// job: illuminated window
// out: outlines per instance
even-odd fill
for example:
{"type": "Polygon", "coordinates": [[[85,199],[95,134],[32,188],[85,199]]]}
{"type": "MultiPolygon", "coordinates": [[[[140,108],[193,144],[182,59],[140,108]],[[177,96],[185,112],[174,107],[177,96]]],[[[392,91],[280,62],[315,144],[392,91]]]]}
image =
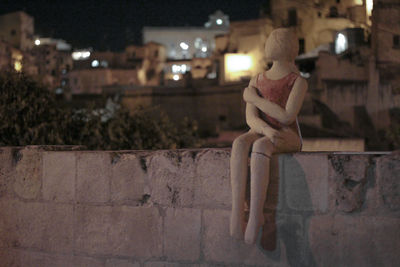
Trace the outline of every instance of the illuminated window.
{"type": "Polygon", "coordinates": [[[91,51],[81,50],[83,51],[78,51],[72,52],[72,58],[75,60],[83,60],[89,58],[91,53],[89,52],[91,51]]]}
{"type": "Polygon", "coordinates": [[[226,67],[228,71],[233,72],[249,70],[250,69],[252,65],[252,61],[250,56],[244,55],[228,55],[226,59],[226,67]]]}
{"type": "Polygon", "coordinates": [[[366,4],[367,14],[369,16],[371,16],[373,7],[373,0],[366,0],[366,4]]]}
{"type": "Polygon", "coordinates": [[[179,73],[181,71],[181,67],[178,65],[174,65],[176,64],[172,65],[172,72],[175,73],[179,73]]]}
{"type": "Polygon", "coordinates": [[[252,73],[253,64],[251,56],[243,54],[229,54],[229,53],[224,55],[224,73],[225,81],[231,82],[235,81],[239,81],[243,78],[246,77],[250,77],[252,73]]]}
{"type": "Polygon", "coordinates": [[[348,44],[346,36],[341,33],[339,33],[335,41],[335,50],[336,54],[339,54],[343,52],[348,49],[348,44]]]}
{"type": "Polygon", "coordinates": [[[180,46],[183,50],[187,50],[189,47],[189,45],[184,42],[182,42],[181,41],[180,46]]]}
{"type": "Polygon", "coordinates": [[[194,44],[195,48],[199,49],[201,48],[203,44],[203,40],[199,37],[197,37],[194,42],[194,44]]]}
{"type": "Polygon", "coordinates": [[[22,65],[21,61],[15,61],[14,66],[15,71],[20,72],[22,71],[22,65]]]}

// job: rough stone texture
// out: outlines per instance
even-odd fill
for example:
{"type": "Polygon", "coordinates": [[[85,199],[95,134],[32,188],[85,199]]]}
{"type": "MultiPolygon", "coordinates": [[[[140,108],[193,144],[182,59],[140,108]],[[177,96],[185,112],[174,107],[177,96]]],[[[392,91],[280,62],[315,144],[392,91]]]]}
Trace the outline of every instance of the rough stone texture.
{"type": "Polygon", "coordinates": [[[77,170],[77,185],[76,193],[78,202],[105,202],[109,201],[110,197],[110,188],[111,166],[111,161],[109,153],[102,153],[86,152],[84,153],[80,153],[78,157],[77,170]]]}
{"type": "Polygon", "coordinates": [[[335,202],[338,210],[348,212],[359,211],[364,203],[365,199],[368,168],[369,164],[369,157],[360,155],[330,155],[330,161],[333,168],[333,172],[331,178],[335,184],[336,194],[335,202]]]}
{"type": "Polygon", "coordinates": [[[228,151],[220,150],[207,150],[197,156],[197,163],[195,189],[195,205],[205,207],[215,207],[230,208],[231,204],[230,176],[229,165],[229,158],[230,154],[228,151]]]}
{"type": "Polygon", "coordinates": [[[248,265],[265,266],[287,266],[286,260],[281,258],[282,250],[275,252],[262,252],[256,245],[247,245],[242,241],[235,240],[229,236],[229,211],[219,210],[204,210],[204,256],[207,261],[222,263],[227,265],[234,264],[240,264],[240,263],[248,265]]]}
{"type": "Polygon", "coordinates": [[[105,267],[140,267],[140,263],[131,261],[130,260],[114,259],[108,259],[107,261],[106,259],[105,267]]]}
{"type": "Polygon", "coordinates": [[[48,267],[87,267],[91,266],[96,267],[104,267],[103,260],[93,258],[89,257],[55,254],[51,254],[34,251],[29,251],[17,249],[11,249],[13,250],[1,251],[0,249],[0,260],[1,258],[0,267],[29,267],[33,266],[48,267]]]}
{"type": "Polygon", "coordinates": [[[400,235],[399,231],[400,219],[397,218],[362,216],[348,216],[339,214],[334,216],[319,216],[313,217],[310,221],[309,234],[310,242],[315,259],[318,266],[400,266],[400,259],[398,253],[400,246],[400,235]]]}
{"type": "Polygon", "coordinates": [[[266,220],[259,245],[250,246],[229,237],[230,194],[229,167],[229,151],[224,149],[156,151],[89,152],[30,147],[26,148],[0,148],[0,266],[155,266],[241,266],[399,266],[400,232],[398,189],[400,164],[398,155],[366,154],[297,153],[293,155],[273,156],[270,184],[264,209],[266,220]],[[65,168],[59,168],[59,161],[65,168]]]}
{"type": "Polygon", "coordinates": [[[287,198],[286,199],[289,208],[301,211],[312,211],[316,213],[324,213],[328,211],[328,163],[326,155],[310,154],[299,154],[292,157],[288,156],[285,156],[284,167],[284,176],[283,176],[287,198]]]}
{"type": "Polygon", "coordinates": [[[5,148],[0,148],[0,198],[12,194],[12,184],[13,179],[12,172],[12,166],[13,160],[12,153],[13,149],[8,147],[3,147],[5,148]]]}
{"type": "Polygon", "coordinates": [[[75,197],[75,185],[76,163],[76,158],[74,152],[54,152],[50,153],[46,151],[43,155],[43,182],[42,191],[43,199],[48,200],[59,202],[67,202],[74,201],[75,197]]]}
{"type": "Polygon", "coordinates": [[[323,216],[319,216],[311,217],[308,223],[308,230],[309,234],[308,237],[315,261],[318,266],[338,266],[340,248],[338,246],[338,227],[334,220],[334,216],[330,215],[323,216]]]}
{"type": "Polygon", "coordinates": [[[195,175],[194,153],[187,151],[159,151],[148,157],[147,171],[149,182],[151,201],[157,204],[178,207],[191,207],[193,204],[193,195],[195,175]]]}
{"type": "Polygon", "coordinates": [[[135,155],[127,154],[123,154],[115,158],[115,162],[112,166],[111,191],[111,200],[115,202],[140,202],[143,198],[146,175],[140,164],[140,159],[135,155]]]}
{"type": "Polygon", "coordinates": [[[150,207],[139,207],[119,206],[113,207],[105,206],[101,207],[89,206],[77,206],[75,211],[76,215],[75,222],[75,250],[93,254],[113,255],[122,256],[134,256],[141,258],[160,257],[162,254],[162,221],[157,209],[150,207]]]}
{"type": "Polygon", "coordinates": [[[42,153],[34,149],[24,149],[19,151],[15,151],[14,159],[16,162],[16,172],[14,180],[14,185],[13,187],[16,194],[20,197],[26,199],[35,199],[39,197],[41,185],[42,169],[42,153]]]}
{"type": "Polygon", "coordinates": [[[166,212],[164,231],[164,253],[166,258],[170,260],[181,260],[194,261],[198,260],[200,256],[201,218],[201,211],[199,210],[186,208],[184,209],[177,209],[169,208],[166,212]]]}
{"type": "Polygon", "coordinates": [[[383,201],[384,205],[392,211],[400,211],[400,153],[398,152],[395,154],[381,157],[377,163],[377,178],[378,182],[379,194],[383,201]]]}
{"type": "Polygon", "coordinates": [[[66,205],[60,205],[41,203],[26,203],[15,200],[13,201],[4,201],[0,204],[2,215],[0,218],[0,245],[3,247],[23,247],[41,249],[48,251],[61,252],[71,252],[73,240],[73,211],[72,206],[66,205]]]}
{"type": "MultiPolygon", "coordinates": [[[[167,262],[156,261],[152,262],[146,262],[144,265],[144,267],[199,267],[199,265],[197,264],[182,263],[174,262],[167,262]]],[[[208,264],[207,266],[209,266],[208,264]]]]}

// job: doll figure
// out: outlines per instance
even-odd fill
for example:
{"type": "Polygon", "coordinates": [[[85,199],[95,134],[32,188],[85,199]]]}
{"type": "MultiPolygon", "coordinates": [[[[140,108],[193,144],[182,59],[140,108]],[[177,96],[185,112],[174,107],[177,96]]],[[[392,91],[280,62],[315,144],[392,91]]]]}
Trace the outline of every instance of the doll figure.
{"type": "Polygon", "coordinates": [[[271,154],[276,153],[295,152],[301,150],[301,136],[297,121],[297,117],[307,90],[307,83],[300,75],[294,63],[295,58],[298,53],[298,39],[290,29],[280,28],[271,32],[266,42],[265,49],[265,57],[273,62],[272,67],[267,71],[260,73],[251,79],[249,86],[245,88],[243,96],[246,103],[246,121],[251,130],[237,138],[233,141],[230,163],[232,195],[232,209],[230,221],[230,233],[234,238],[243,239],[249,244],[255,244],[260,228],[264,223],[263,210],[269,179],[271,154]],[[249,219],[246,229],[244,229],[244,209],[247,173],[248,169],[248,157],[251,150],[250,167],[250,208],[249,219]]]}

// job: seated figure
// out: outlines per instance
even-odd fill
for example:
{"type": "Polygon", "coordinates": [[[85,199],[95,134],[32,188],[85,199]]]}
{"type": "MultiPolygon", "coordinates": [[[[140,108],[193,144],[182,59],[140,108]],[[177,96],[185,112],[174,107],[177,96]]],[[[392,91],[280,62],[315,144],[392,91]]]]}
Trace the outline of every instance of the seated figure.
{"type": "Polygon", "coordinates": [[[268,60],[272,60],[273,64],[268,71],[260,73],[251,79],[249,86],[245,88],[243,96],[246,103],[246,121],[251,130],[236,138],[233,143],[230,163],[232,196],[232,209],[230,221],[230,233],[234,238],[243,239],[249,244],[255,244],[260,228],[264,224],[263,210],[269,179],[271,154],[275,153],[296,152],[301,150],[301,136],[296,117],[299,112],[307,90],[307,83],[300,75],[294,63],[295,58],[298,53],[298,41],[294,33],[288,29],[282,28],[272,31],[266,42],[265,49],[265,55],[268,60]],[[248,163],[248,157],[251,150],[250,169],[250,210],[249,219],[246,229],[244,229],[244,209],[248,163]]]}

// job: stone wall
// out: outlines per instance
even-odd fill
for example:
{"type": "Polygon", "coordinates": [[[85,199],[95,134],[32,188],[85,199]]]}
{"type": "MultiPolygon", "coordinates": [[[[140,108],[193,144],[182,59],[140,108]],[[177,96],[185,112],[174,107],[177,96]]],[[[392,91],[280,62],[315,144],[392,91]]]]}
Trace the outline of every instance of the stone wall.
{"type": "Polygon", "coordinates": [[[230,207],[229,150],[219,149],[156,151],[79,151],[72,147],[36,147],[14,148],[0,148],[0,266],[143,266],[332,266],[400,266],[400,234],[400,155],[364,153],[360,154],[310,153],[287,154],[273,157],[273,168],[265,209],[266,224],[264,228],[262,245],[248,245],[230,238],[228,226],[230,207]]]}

